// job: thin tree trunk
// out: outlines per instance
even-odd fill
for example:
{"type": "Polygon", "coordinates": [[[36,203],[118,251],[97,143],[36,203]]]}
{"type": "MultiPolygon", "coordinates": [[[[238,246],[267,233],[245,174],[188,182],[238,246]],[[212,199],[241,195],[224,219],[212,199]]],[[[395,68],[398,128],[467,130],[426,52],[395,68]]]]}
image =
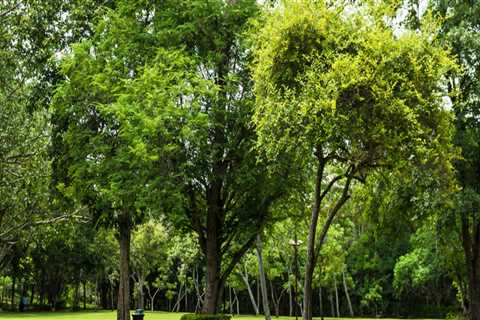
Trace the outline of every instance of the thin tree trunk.
{"type": "Polygon", "coordinates": [[[312,320],[312,283],[316,257],[315,256],[315,248],[316,234],[319,215],[321,202],[321,186],[325,164],[321,154],[321,150],[317,150],[318,165],[315,180],[314,206],[313,204],[310,222],[307,243],[307,257],[305,269],[304,292],[304,320],[312,320]]]}
{"type": "Polygon", "coordinates": [[[77,281],[74,286],[74,293],[72,309],[74,310],[78,310],[79,308],[79,284],[77,281]]]}
{"type": "Polygon", "coordinates": [[[290,273],[289,269],[287,269],[288,281],[289,299],[289,316],[292,317],[293,313],[293,300],[292,287],[290,279],[290,273]]]}
{"type": "Polygon", "coordinates": [[[240,315],[240,311],[239,302],[238,296],[236,292],[235,288],[233,288],[233,291],[235,298],[237,306],[236,311],[237,309],[237,315],[240,315]]]}
{"type": "Polygon", "coordinates": [[[260,275],[257,276],[256,288],[256,292],[257,296],[255,297],[257,297],[256,301],[258,301],[259,305],[258,304],[259,312],[259,314],[261,310],[260,309],[261,305],[260,304],[260,297],[261,299],[260,292],[261,286],[260,279],[260,275]]]}
{"type": "Polygon", "coordinates": [[[232,298],[232,291],[231,286],[227,287],[229,288],[229,304],[230,314],[233,314],[232,298]]]}
{"type": "Polygon", "coordinates": [[[15,292],[16,278],[17,277],[13,276],[12,280],[12,284],[11,301],[11,309],[14,310],[16,309],[15,304],[15,292]]]}
{"type": "Polygon", "coordinates": [[[113,310],[114,310],[114,287],[112,283],[110,281],[110,299],[111,297],[110,304],[111,302],[110,309],[113,310]]]}
{"type": "Polygon", "coordinates": [[[317,150],[318,165],[315,183],[314,204],[312,210],[308,237],[307,242],[307,259],[305,268],[304,293],[304,311],[303,316],[304,320],[312,320],[312,310],[313,290],[312,286],[313,276],[316,261],[327,235],[329,229],[337,213],[350,197],[348,194],[355,167],[350,167],[344,175],[337,176],[331,180],[322,192],[321,187],[324,169],[326,161],[321,154],[321,150],[317,150]],[[344,177],[348,177],[343,188],[341,196],[329,212],[318,238],[316,236],[320,207],[323,199],[328,193],[333,185],[344,177]]]}
{"type": "Polygon", "coordinates": [[[144,282],[145,282],[143,278],[145,277],[143,275],[139,275],[138,290],[138,295],[137,308],[140,309],[144,309],[144,282]]]}
{"type": "Polygon", "coordinates": [[[83,281],[83,309],[86,310],[86,281],[83,281]]]}
{"type": "Polygon", "coordinates": [[[343,285],[344,289],[347,300],[348,305],[351,318],[352,317],[354,317],[354,313],[350,298],[347,284],[345,274],[345,270],[342,271],[342,275],[343,285]]]}
{"type": "Polygon", "coordinates": [[[119,286],[117,308],[117,320],[129,320],[130,316],[129,313],[130,303],[129,294],[130,296],[129,283],[129,272],[130,250],[131,227],[129,214],[126,211],[119,216],[119,235],[120,257],[120,263],[119,286]]]}
{"type": "Polygon", "coordinates": [[[471,320],[480,320],[480,222],[474,218],[471,225],[466,211],[463,211],[461,216],[462,222],[462,244],[464,251],[467,266],[468,282],[469,310],[469,315],[471,320]]]}
{"type": "Polygon", "coordinates": [[[271,316],[270,311],[268,299],[266,279],[264,270],[262,252],[262,241],[259,233],[256,240],[257,244],[256,248],[259,270],[260,285],[262,294],[262,299],[263,307],[265,318],[267,320],[271,320],[271,316]]]}
{"type": "Polygon", "coordinates": [[[183,299],[184,295],[184,285],[182,284],[181,283],[177,297],[177,301],[175,303],[173,307],[173,311],[175,312],[179,312],[180,307],[182,299],[183,299]]]}
{"type": "Polygon", "coordinates": [[[275,308],[275,314],[278,319],[279,315],[279,306],[281,299],[282,296],[286,289],[283,289],[278,297],[275,296],[274,283],[270,280],[271,297],[275,308]]]}
{"type": "Polygon", "coordinates": [[[250,285],[247,272],[245,269],[245,274],[244,274],[241,272],[239,273],[243,281],[247,288],[248,293],[253,307],[256,315],[260,314],[259,313],[258,307],[250,285]]]}
{"type": "Polygon", "coordinates": [[[324,316],[323,307],[322,290],[322,288],[320,285],[319,287],[319,302],[320,316],[322,320],[323,320],[324,316]]]}
{"type": "MultiPolygon", "coordinates": [[[[188,306],[188,295],[187,284],[186,279],[184,283],[185,291],[185,307],[184,311],[187,312],[188,306]]],[[[187,277],[187,274],[186,275],[187,277]]]]}
{"type": "Polygon", "coordinates": [[[154,311],[154,304],[155,298],[158,293],[160,290],[161,289],[157,288],[152,296],[150,286],[147,286],[147,293],[148,293],[151,304],[150,307],[151,311],[154,311]]]}
{"type": "Polygon", "coordinates": [[[333,302],[333,298],[332,294],[329,294],[329,298],[331,309],[331,313],[332,317],[336,317],[335,312],[334,304],[333,302]]]}
{"type": "Polygon", "coordinates": [[[337,317],[340,317],[339,306],[339,304],[338,289],[337,284],[336,275],[334,275],[334,283],[335,293],[336,309],[337,317]]]}
{"type": "Polygon", "coordinates": [[[198,266],[196,264],[194,271],[194,282],[196,293],[197,301],[195,309],[195,312],[197,312],[199,308],[197,308],[201,305],[203,305],[203,298],[202,298],[204,293],[201,293],[200,290],[200,284],[198,270],[197,271],[198,266]]]}
{"type": "Polygon", "coordinates": [[[30,304],[31,305],[35,304],[34,303],[35,291],[35,285],[32,285],[31,289],[30,304]]]}

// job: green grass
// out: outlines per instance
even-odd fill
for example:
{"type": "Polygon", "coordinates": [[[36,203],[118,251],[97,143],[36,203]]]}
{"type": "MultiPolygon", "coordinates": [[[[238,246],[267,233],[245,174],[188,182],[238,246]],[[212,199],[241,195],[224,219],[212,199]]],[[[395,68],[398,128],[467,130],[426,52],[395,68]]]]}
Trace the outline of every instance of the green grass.
{"type": "MultiPolygon", "coordinates": [[[[18,313],[0,312],[0,319],[19,320],[42,320],[46,319],[65,320],[116,320],[116,311],[91,311],[83,312],[54,312],[18,313]]],[[[152,312],[146,311],[145,320],[179,320],[183,313],[152,312]]],[[[235,319],[244,320],[259,320],[263,319],[263,316],[257,316],[243,315],[238,317],[234,317],[235,319]]],[[[273,320],[294,320],[294,317],[281,317],[277,318],[273,317],[273,320]]],[[[343,318],[324,318],[327,320],[340,320],[343,318]]],[[[356,318],[356,320],[375,320],[373,319],[361,318],[356,318]]],[[[385,320],[389,319],[381,319],[385,320]]]]}

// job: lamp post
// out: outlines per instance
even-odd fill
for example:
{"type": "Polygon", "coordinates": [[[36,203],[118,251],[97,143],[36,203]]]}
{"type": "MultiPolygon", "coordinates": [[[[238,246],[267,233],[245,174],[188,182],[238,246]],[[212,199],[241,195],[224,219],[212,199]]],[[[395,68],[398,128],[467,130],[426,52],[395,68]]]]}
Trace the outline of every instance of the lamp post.
{"type": "Polygon", "coordinates": [[[289,244],[293,246],[294,250],[294,273],[295,277],[294,296],[294,307],[295,319],[298,320],[298,310],[297,301],[298,281],[298,247],[302,242],[303,241],[297,239],[297,235],[295,232],[295,236],[294,240],[289,240],[289,244]]]}

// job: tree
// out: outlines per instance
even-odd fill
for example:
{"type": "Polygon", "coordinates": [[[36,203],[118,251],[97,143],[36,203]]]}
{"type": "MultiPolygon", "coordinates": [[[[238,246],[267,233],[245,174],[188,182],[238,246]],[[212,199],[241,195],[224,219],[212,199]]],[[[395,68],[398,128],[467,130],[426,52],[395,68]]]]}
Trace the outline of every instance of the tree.
{"type": "Polygon", "coordinates": [[[58,222],[66,218],[66,212],[51,208],[52,196],[49,192],[49,182],[52,172],[50,167],[49,156],[51,138],[50,113],[48,108],[53,92],[54,85],[60,79],[57,68],[50,58],[56,53],[68,49],[69,44],[88,35],[97,6],[101,1],[58,1],[54,3],[25,0],[2,0],[0,4],[0,129],[2,133],[0,140],[0,199],[0,223],[2,231],[0,235],[0,269],[8,259],[3,259],[11,245],[38,225],[58,222]]]}
{"type": "Polygon", "coordinates": [[[184,212],[175,217],[176,222],[196,232],[201,250],[206,258],[206,292],[202,312],[207,313],[217,312],[224,288],[224,283],[242,257],[255,242],[256,236],[270,218],[270,205],[284,194],[286,189],[285,178],[289,171],[287,161],[278,162],[277,170],[266,171],[265,162],[260,162],[255,147],[256,136],[251,124],[254,101],[251,78],[248,72],[250,53],[244,34],[250,27],[249,21],[259,13],[257,1],[227,1],[211,0],[207,1],[166,1],[156,18],[160,28],[168,37],[167,44],[171,46],[185,46],[187,52],[195,61],[200,76],[211,84],[213,90],[201,95],[202,107],[198,115],[201,122],[185,122],[182,131],[191,133],[179,142],[185,156],[176,163],[176,172],[183,172],[179,182],[182,186],[185,203],[184,212]]]}
{"type": "Polygon", "coordinates": [[[136,285],[135,290],[138,294],[137,299],[137,308],[144,309],[144,287],[147,286],[146,280],[149,274],[154,272],[161,267],[163,270],[168,262],[167,257],[168,234],[165,227],[159,223],[155,223],[154,221],[149,221],[139,226],[134,231],[131,251],[132,259],[131,263],[132,267],[132,272],[131,273],[136,285]]]}
{"type": "Polygon", "coordinates": [[[139,221],[149,208],[160,208],[157,203],[159,191],[169,181],[160,179],[162,173],[168,170],[168,156],[175,152],[168,143],[164,143],[172,133],[164,129],[176,125],[169,118],[181,95],[190,92],[188,78],[188,62],[179,53],[160,50],[153,44],[145,46],[144,32],[146,25],[126,13],[130,8],[129,4],[124,4],[116,11],[107,11],[92,39],[74,46],[73,53],[65,58],[62,64],[62,72],[66,79],[58,88],[54,99],[56,146],[60,152],[55,165],[58,170],[57,188],[75,205],[85,205],[100,225],[116,227],[120,250],[119,289],[117,309],[117,319],[129,319],[129,277],[130,243],[132,226],[139,221]],[[144,92],[150,93],[146,98],[144,92]]]}
{"type": "Polygon", "coordinates": [[[259,137],[259,143],[270,159],[286,153],[296,153],[298,162],[317,168],[314,178],[314,198],[307,242],[308,249],[304,291],[304,319],[312,319],[312,278],[317,259],[329,228],[337,214],[350,197],[350,187],[354,181],[364,181],[369,172],[382,168],[405,167],[409,164],[437,166],[447,174],[450,169],[448,164],[450,152],[450,118],[442,103],[441,78],[454,66],[443,49],[432,42],[427,35],[407,32],[395,37],[392,29],[383,22],[383,13],[363,7],[347,14],[342,6],[327,7],[324,3],[292,2],[268,15],[255,49],[256,57],[254,75],[257,104],[254,119],[259,137]],[[334,188],[341,188],[339,195],[330,207],[322,207],[323,201],[334,188]],[[318,219],[322,212],[326,217],[322,229],[317,236],[318,219]]]}
{"type": "Polygon", "coordinates": [[[480,222],[478,209],[479,199],[479,188],[478,171],[480,167],[479,148],[480,128],[479,117],[480,107],[479,103],[480,87],[480,64],[478,57],[480,50],[479,36],[478,32],[480,25],[479,14],[480,6],[477,2],[459,1],[452,3],[441,1],[431,1],[432,7],[435,13],[442,18],[439,37],[452,51],[455,55],[457,63],[463,68],[462,73],[449,73],[449,80],[448,84],[452,99],[456,128],[455,145],[461,147],[461,158],[454,164],[457,171],[457,178],[462,190],[456,195],[457,207],[455,214],[458,218],[460,229],[460,240],[462,244],[468,278],[468,307],[469,315],[472,320],[480,320],[480,222]]]}

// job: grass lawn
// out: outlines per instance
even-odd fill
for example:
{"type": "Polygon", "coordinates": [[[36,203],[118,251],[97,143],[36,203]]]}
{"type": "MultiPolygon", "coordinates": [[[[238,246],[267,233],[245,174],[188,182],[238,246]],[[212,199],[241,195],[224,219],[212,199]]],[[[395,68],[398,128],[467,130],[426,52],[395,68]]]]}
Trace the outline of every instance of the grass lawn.
{"type": "MultiPolygon", "coordinates": [[[[16,313],[0,312],[0,319],[19,320],[41,320],[45,319],[66,320],[116,320],[116,311],[89,311],[87,312],[47,312],[25,313],[16,313]]],[[[150,312],[146,311],[145,320],[179,320],[183,313],[150,312]]],[[[259,320],[263,319],[263,316],[246,316],[233,317],[240,320],[259,320]]],[[[296,318],[288,317],[281,317],[277,318],[273,317],[274,320],[293,320],[296,318]]],[[[339,320],[342,318],[324,318],[327,320],[339,320]]],[[[356,318],[356,320],[374,320],[372,319],[360,318],[356,318]]],[[[381,319],[385,320],[389,319],[381,319]]]]}

